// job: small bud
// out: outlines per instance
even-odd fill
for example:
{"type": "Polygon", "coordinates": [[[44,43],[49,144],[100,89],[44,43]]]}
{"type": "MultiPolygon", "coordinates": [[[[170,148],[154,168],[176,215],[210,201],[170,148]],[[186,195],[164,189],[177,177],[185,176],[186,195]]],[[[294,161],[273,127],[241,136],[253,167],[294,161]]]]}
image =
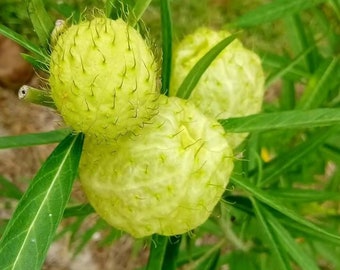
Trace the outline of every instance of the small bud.
{"type": "Polygon", "coordinates": [[[59,19],[55,21],[55,26],[51,34],[51,36],[50,41],[52,50],[53,48],[56,44],[59,37],[65,30],[66,32],[67,27],[66,22],[63,20],[59,19]]]}

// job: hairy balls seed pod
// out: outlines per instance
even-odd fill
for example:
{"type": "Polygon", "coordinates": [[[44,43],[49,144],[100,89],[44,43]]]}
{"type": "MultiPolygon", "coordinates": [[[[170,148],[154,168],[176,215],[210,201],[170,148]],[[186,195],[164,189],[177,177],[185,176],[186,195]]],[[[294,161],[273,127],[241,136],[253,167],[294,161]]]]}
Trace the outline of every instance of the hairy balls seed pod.
{"type": "MultiPolygon", "coordinates": [[[[207,69],[200,79],[190,96],[189,99],[191,101],[207,115],[216,119],[224,119],[232,117],[239,117],[257,113],[261,110],[264,91],[264,75],[259,57],[253,52],[245,48],[240,41],[236,39],[223,50],[207,69]]],[[[206,28],[200,28],[192,34],[185,37],[177,46],[174,51],[173,58],[174,59],[170,87],[170,95],[175,96],[180,85],[189,72],[198,61],[215,45],[223,39],[231,35],[226,31],[216,31],[206,28]]],[[[232,134],[227,132],[226,136],[233,148],[237,147],[245,138],[247,134],[232,134]]]]}
{"type": "Polygon", "coordinates": [[[224,131],[218,122],[205,116],[190,102],[174,97],[160,96],[159,113],[144,128],[138,136],[123,136],[114,141],[99,141],[96,137],[86,136],[79,172],[81,184],[90,202],[98,214],[111,225],[129,233],[137,238],[147,236],[155,233],[163,235],[176,235],[190,231],[205,222],[220,199],[227,185],[233,166],[232,150],[224,136],[224,131]]]}
{"type": "Polygon", "coordinates": [[[153,54],[145,41],[137,31],[125,23],[122,19],[114,20],[106,18],[96,18],[70,27],[60,33],[54,46],[51,55],[49,80],[51,89],[51,94],[58,109],[67,124],[73,127],[77,131],[111,139],[139,128],[157,112],[158,105],[157,72],[157,66],[153,54]]]}

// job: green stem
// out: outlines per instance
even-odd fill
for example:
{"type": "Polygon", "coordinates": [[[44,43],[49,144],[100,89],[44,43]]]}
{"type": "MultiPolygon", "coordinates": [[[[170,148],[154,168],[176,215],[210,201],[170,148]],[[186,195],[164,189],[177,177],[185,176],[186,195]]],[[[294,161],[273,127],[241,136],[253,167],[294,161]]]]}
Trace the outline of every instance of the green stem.
{"type": "Polygon", "coordinates": [[[18,94],[19,99],[28,102],[48,107],[53,109],[57,109],[52,98],[46,91],[38,89],[35,88],[27,85],[24,85],[19,89],[18,94]]]}
{"type": "Polygon", "coordinates": [[[186,269],[190,270],[197,269],[198,265],[199,265],[206,260],[215,252],[219,249],[226,243],[226,239],[223,239],[218,242],[209,250],[202,256],[200,258],[189,265],[188,266],[186,269]]]}
{"type": "Polygon", "coordinates": [[[237,236],[233,231],[231,226],[231,222],[229,218],[225,216],[224,212],[222,208],[222,203],[221,206],[220,212],[221,216],[218,220],[224,234],[226,240],[230,241],[234,246],[236,249],[244,251],[248,251],[250,247],[250,245],[249,243],[245,243],[240,239],[237,236]]]}

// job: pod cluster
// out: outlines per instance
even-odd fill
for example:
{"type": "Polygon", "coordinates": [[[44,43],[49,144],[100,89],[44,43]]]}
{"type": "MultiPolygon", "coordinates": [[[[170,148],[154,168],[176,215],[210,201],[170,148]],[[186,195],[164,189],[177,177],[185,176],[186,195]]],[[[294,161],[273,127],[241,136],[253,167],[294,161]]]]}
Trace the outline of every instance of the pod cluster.
{"type": "MultiPolygon", "coordinates": [[[[239,51],[228,52],[228,56],[219,57],[205,75],[188,100],[175,97],[178,85],[199,58],[226,34],[215,32],[218,37],[212,40],[202,31],[196,33],[205,37],[191,37],[193,41],[204,39],[205,46],[194,44],[186,39],[176,48],[170,93],[171,97],[159,94],[157,67],[155,58],[147,43],[135,29],[129,26],[121,19],[96,18],[64,29],[54,41],[50,65],[50,81],[51,93],[58,110],[67,125],[86,135],[79,171],[80,181],[89,201],[99,215],[111,225],[138,238],[147,236],[155,233],[165,235],[178,235],[194,229],[206,221],[226,189],[233,166],[233,148],[236,143],[228,140],[224,130],[216,120],[218,116],[226,117],[244,115],[248,113],[243,111],[247,105],[234,106],[232,110],[229,104],[242,99],[256,99],[256,111],[260,107],[258,99],[263,93],[255,93],[255,83],[260,89],[261,79],[254,79],[261,73],[258,69],[258,58],[251,54],[247,55],[239,41],[234,42],[230,49],[239,51]],[[252,70],[231,71],[245,64],[257,66],[252,70]],[[245,90],[233,81],[237,76],[249,87],[245,90]],[[235,98],[238,95],[249,95],[235,98]],[[231,91],[236,87],[236,93],[231,91]]],[[[247,110],[253,101],[249,100],[247,110]]]]}

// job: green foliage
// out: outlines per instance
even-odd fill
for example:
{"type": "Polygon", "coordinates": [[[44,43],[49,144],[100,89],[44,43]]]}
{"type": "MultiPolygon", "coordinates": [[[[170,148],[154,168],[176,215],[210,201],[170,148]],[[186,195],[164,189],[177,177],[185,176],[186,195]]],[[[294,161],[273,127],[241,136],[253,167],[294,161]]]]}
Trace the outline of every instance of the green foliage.
{"type": "Polygon", "coordinates": [[[220,122],[226,131],[238,133],[244,132],[267,131],[265,130],[282,129],[307,128],[330,126],[334,124],[338,124],[340,120],[340,113],[339,109],[329,108],[325,108],[323,109],[318,109],[302,111],[303,110],[297,110],[278,112],[265,113],[247,116],[240,118],[232,118],[224,120],[220,120],[220,122]]]}
{"type": "MultiPolygon", "coordinates": [[[[281,49],[273,52],[271,43],[259,46],[253,41],[254,50],[258,49],[267,75],[266,84],[268,96],[274,92],[274,98],[268,98],[265,102],[262,113],[245,117],[219,120],[227,132],[241,133],[249,131],[250,137],[235,153],[235,168],[230,185],[224,194],[223,199],[208,221],[194,231],[185,235],[168,237],[155,235],[149,241],[150,256],[148,262],[143,269],[218,269],[227,264],[231,270],[274,269],[282,270],[297,269],[309,270],[320,269],[340,269],[340,220],[339,216],[340,190],[340,97],[339,54],[340,42],[339,33],[340,5],[338,0],[276,0],[266,4],[259,4],[253,9],[240,15],[231,22],[223,21],[223,26],[260,36],[276,24],[282,23],[281,36],[272,42],[281,49]]],[[[45,162],[24,193],[7,179],[0,175],[0,200],[14,200],[19,202],[10,220],[0,221],[0,269],[40,269],[52,241],[68,234],[75,245],[75,254],[79,253],[97,231],[106,231],[106,236],[100,244],[104,247],[111,244],[121,237],[122,233],[110,227],[100,219],[84,232],[80,228],[94,211],[90,205],[68,202],[81,153],[83,136],[68,129],[61,129],[49,132],[0,137],[0,149],[23,147],[57,142],[61,142],[45,162]],[[57,228],[62,219],[69,221],[68,226],[56,234],[57,228]]],[[[53,26],[51,18],[67,18],[74,14],[71,20],[78,21],[86,5],[76,1],[64,2],[50,1],[44,6],[41,0],[27,0],[28,15],[19,14],[13,19],[1,11],[0,34],[10,38],[25,48],[29,52],[23,57],[38,69],[48,70],[48,38],[53,26]],[[24,25],[26,18],[30,18],[38,39],[31,41],[14,25],[21,21],[24,25]]],[[[117,1],[85,1],[88,6],[96,5],[112,17],[119,15],[129,6],[135,13],[129,17],[133,25],[148,7],[160,13],[162,40],[162,93],[167,93],[171,71],[173,36],[182,35],[175,30],[191,27],[194,23],[177,26],[177,16],[183,12],[172,8],[178,4],[165,1],[146,1],[125,1],[117,12],[117,1]]],[[[216,56],[234,39],[234,35],[216,45],[191,71],[178,92],[181,97],[187,98],[203,73],[216,56]]],[[[189,10],[202,10],[205,6],[194,0],[189,10]]],[[[201,14],[191,14],[193,19],[201,14]]],[[[3,7],[10,8],[4,1],[3,7]]],[[[160,34],[149,32],[151,36],[160,34]]]]}
{"type": "Polygon", "coordinates": [[[172,42],[173,36],[172,32],[173,32],[172,26],[171,13],[170,6],[168,1],[161,1],[160,6],[161,4],[161,8],[162,38],[162,53],[163,51],[162,60],[162,75],[161,77],[162,81],[161,94],[168,94],[169,90],[172,62],[172,42]]]}
{"type": "Polygon", "coordinates": [[[26,0],[26,4],[28,11],[28,13],[36,33],[37,33],[39,40],[41,45],[46,48],[49,42],[49,37],[52,30],[54,26],[50,17],[48,13],[46,12],[44,4],[42,0],[26,0]]]}
{"type": "Polygon", "coordinates": [[[68,128],[62,128],[64,129],[60,129],[53,131],[45,132],[34,134],[25,134],[14,136],[7,136],[1,137],[0,144],[0,149],[20,147],[30,146],[37,145],[54,143],[59,142],[69,134],[73,131],[68,128]]]}
{"type": "Polygon", "coordinates": [[[42,50],[41,48],[27,40],[26,38],[7,27],[3,25],[0,25],[0,34],[11,39],[33,54],[37,57],[38,57],[38,60],[46,61],[48,57],[47,53],[42,50]]]}
{"type": "Polygon", "coordinates": [[[0,255],[1,259],[0,264],[0,269],[23,269],[27,267],[34,269],[40,269],[44,261],[48,248],[52,241],[57,227],[61,220],[64,210],[72,189],[72,185],[76,175],[81,153],[83,137],[82,134],[68,136],[63,140],[46,161],[32,181],[30,186],[20,200],[18,205],[2,236],[0,243],[0,255]]]}
{"type": "Polygon", "coordinates": [[[269,4],[263,5],[247,13],[239,18],[232,23],[240,27],[247,27],[259,25],[259,24],[271,22],[277,19],[283,18],[286,16],[290,16],[302,11],[302,10],[310,8],[327,0],[312,0],[308,1],[300,0],[293,1],[287,0],[278,0],[269,4]]]}

